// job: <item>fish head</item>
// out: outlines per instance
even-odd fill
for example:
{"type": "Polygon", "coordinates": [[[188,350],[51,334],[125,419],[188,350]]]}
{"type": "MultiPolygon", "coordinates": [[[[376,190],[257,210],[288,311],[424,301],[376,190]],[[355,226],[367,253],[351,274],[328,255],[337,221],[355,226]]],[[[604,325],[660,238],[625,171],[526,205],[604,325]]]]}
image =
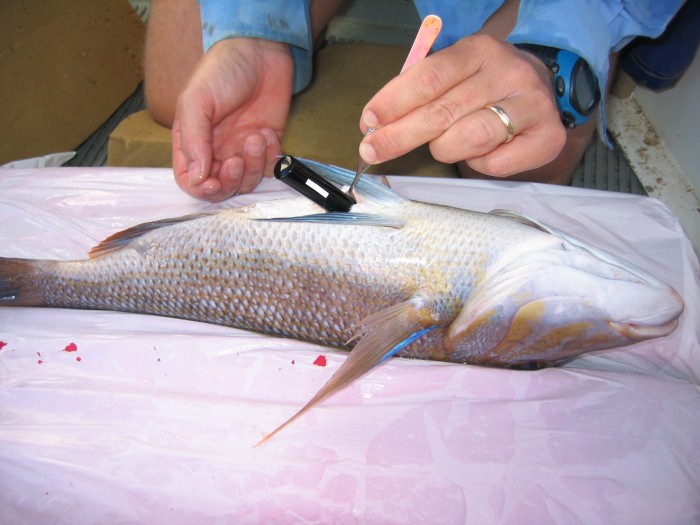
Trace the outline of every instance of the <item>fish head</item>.
{"type": "Polygon", "coordinates": [[[559,365],[585,352],[626,346],[647,339],[664,336],[674,331],[683,310],[683,301],[675,290],[646,272],[606,252],[586,245],[581,241],[575,244],[552,235],[543,245],[515,254],[491,272],[471,294],[457,317],[447,330],[445,345],[451,359],[477,364],[515,368],[536,368],[559,365]]]}

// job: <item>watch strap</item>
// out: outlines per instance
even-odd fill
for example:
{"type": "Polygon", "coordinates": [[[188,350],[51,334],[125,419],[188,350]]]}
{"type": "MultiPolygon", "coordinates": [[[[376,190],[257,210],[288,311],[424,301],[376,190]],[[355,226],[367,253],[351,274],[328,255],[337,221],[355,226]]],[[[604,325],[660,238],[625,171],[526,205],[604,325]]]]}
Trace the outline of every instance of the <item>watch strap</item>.
{"type": "Polygon", "coordinates": [[[532,54],[541,60],[555,75],[558,71],[557,56],[560,50],[557,48],[534,44],[520,43],[515,45],[515,47],[532,54]]]}

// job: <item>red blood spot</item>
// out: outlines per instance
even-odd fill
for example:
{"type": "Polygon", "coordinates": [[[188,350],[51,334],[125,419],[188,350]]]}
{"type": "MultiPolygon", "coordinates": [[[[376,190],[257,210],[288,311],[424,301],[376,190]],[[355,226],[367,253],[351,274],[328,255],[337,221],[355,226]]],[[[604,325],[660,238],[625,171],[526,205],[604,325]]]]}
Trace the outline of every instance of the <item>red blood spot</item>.
{"type": "Polygon", "coordinates": [[[79,362],[83,359],[79,356],[77,356],[76,359],[77,362],[79,362]]]}
{"type": "Polygon", "coordinates": [[[73,352],[77,351],[78,347],[77,346],[74,342],[72,342],[64,348],[64,351],[67,352],[73,352]]]}
{"type": "Polygon", "coordinates": [[[324,355],[321,355],[317,357],[313,363],[313,364],[318,366],[325,367],[327,363],[326,358],[324,355]]]}
{"type": "Polygon", "coordinates": [[[0,341],[0,349],[1,349],[7,345],[7,343],[3,341],[0,341]]]}

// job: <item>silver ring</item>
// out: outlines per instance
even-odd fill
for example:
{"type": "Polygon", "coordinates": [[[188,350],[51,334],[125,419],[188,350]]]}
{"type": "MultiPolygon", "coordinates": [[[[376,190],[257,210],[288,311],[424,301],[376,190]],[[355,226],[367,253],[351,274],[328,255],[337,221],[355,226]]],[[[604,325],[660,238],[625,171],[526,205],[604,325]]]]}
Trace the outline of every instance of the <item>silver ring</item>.
{"type": "Polygon", "coordinates": [[[484,109],[490,109],[496,114],[506,127],[507,131],[507,136],[504,143],[508,143],[512,141],[514,137],[514,129],[513,124],[510,118],[506,112],[500,107],[495,105],[487,104],[484,109]]]}

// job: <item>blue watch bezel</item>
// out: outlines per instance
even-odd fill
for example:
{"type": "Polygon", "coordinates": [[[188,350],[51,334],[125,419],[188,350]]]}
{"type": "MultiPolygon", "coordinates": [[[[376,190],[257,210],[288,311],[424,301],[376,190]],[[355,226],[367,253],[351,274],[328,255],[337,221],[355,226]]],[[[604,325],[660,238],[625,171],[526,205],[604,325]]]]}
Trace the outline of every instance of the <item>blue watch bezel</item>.
{"type": "Polygon", "coordinates": [[[567,50],[559,49],[555,60],[557,66],[552,68],[554,72],[554,90],[557,103],[563,121],[566,126],[571,128],[586,123],[594,112],[600,97],[597,80],[590,72],[590,67],[580,56],[567,50]],[[593,87],[594,99],[585,109],[578,101],[578,95],[575,90],[576,82],[576,75],[590,74],[595,84],[593,87]],[[563,93],[559,91],[558,86],[563,86],[563,93]]]}
{"type": "Polygon", "coordinates": [[[570,129],[587,122],[594,111],[600,99],[600,93],[597,79],[589,65],[582,57],[570,51],[536,44],[522,43],[516,43],[515,46],[534,55],[544,63],[554,74],[553,87],[555,98],[563,124],[570,129]],[[592,84],[589,91],[594,93],[593,99],[587,101],[585,106],[578,99],[576,88],[578,75],[585,75],[592,84]]]}

